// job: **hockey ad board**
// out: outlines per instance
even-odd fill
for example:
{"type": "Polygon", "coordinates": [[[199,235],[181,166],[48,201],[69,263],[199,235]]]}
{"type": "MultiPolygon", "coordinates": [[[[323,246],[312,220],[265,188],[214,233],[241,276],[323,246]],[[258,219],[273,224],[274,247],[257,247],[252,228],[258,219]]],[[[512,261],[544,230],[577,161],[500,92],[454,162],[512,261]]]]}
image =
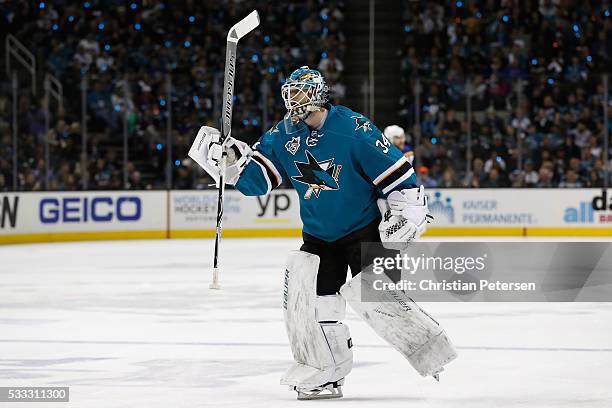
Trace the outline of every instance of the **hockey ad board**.
{"type": "MultiPolygon", "coordinates": [[[[0,194],[0,243],[12,243],[99,239],[160,238],[193,238],[214,236],[217,198],[216,190],[181,190],[175,191],[33,192],[0,194]]],[[[612,193],[601,189],[428,189],[429,207],[434,219],[427,232],[427,236],[515,236],[519,235],[546,236],[599,236],[612,235],[612,193]]],[[[301,223],[299,213],[299,200],[295,191],[278,189],[263,197],[246,197],[234,190],[226,190],[223,231],[225,237],[301,236],[301,223]]]]}

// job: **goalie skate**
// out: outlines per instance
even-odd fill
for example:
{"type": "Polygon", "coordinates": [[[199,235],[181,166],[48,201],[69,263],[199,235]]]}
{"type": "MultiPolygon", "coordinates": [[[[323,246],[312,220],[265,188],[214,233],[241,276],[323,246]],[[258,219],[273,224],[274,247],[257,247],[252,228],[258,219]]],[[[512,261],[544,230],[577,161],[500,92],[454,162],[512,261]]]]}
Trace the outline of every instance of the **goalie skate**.
{"type": "Polygon", "coordinates": [[[298,395],[296,399],[301,400],[331,399],[344,397],[343,396],[341,387],[344,383],[344,379],[334,382],[327,383],[321,386],[306,390],[307,389],[300,389],[296,387],[289,387],[296,391],[298,395]]]}

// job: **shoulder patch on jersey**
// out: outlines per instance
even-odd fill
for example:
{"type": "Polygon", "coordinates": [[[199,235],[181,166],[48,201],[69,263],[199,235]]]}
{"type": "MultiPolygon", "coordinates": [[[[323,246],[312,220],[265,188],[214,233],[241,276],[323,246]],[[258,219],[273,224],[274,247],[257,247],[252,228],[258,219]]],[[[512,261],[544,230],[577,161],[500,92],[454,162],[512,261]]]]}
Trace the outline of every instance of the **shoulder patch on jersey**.
{"type": "Polygon", "coordinates": [[[372,131],[371,124],[371,122],[364,117],[355,115],[350,117],[355,120],[356,124],[355,132],[356,131],[360,129],[364,131],[364,133],[372,131]]]}
{"type": "Polygon", "coordinates": [[[319,161],[306,149],[307,162],[294,162],[301,175],[292,177],[295,181],[306,184],[309,187],[304,196],[306,200],[310,199],[313,193],[317,199],[320,194],[321,190],[338,190],[340,187],[338,181],[339,174],[341,170],[342,166],[333,164],[335,158],[319,161]]]}

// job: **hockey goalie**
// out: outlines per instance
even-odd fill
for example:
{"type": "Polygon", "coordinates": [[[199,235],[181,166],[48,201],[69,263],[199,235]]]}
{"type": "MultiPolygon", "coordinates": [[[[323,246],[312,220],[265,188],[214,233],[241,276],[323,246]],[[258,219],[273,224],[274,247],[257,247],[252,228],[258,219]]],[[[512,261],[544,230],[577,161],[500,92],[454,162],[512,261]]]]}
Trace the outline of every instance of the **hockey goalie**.
{"type": "Polygon", "coordinates": [[[211,127],[201,127],[189,155],[218,182],[222,153],[227,152],[225,181],[247,196],[265,195],[284,183],[291,183],[300,197],[300,213],[303,224],[303,245],[289,255],[284,276],[283,308],[285,324],[295,362],[281,378],[281,383],[296,391],[299,399],[338,398],[342,396],[341,386],[353,367],[352,342],[347,324],[342,323],[347,302],[378,334],[403,355],[422,376],[437,376],[444,366],[456,357],[455,349],[438,323],[418,307],[404,307],[415,303],[402,292],[394,296],[395,301],[361,302],[360,295],[362,263],[361,242],[377,242],[400,249],[419,237],[426,229],[428,218],[427,198],[423,187],[416,184],[416,176],[410,162],[376,127],[368,118],[345,107],[329,104],[326,81],[319,71],[304,66],[294,71],[282,86],[281,91],[287,112],[283,120],[270,128],[253,147],[231,137],[223,141],[218,130],[211,127]],[[348,269],[353,277],[347,281],[348,269]]]}

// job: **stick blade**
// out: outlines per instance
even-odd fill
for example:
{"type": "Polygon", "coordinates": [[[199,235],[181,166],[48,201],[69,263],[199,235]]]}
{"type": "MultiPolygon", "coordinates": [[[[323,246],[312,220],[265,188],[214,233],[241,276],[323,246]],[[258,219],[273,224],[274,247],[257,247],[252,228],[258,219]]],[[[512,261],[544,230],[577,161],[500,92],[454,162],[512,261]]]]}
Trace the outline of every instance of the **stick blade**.
{"type": "Polygon", "coordinates": [[[260,19],[257,10],[254,10],[248,15],[240,21],[233,26],[230,30],[228,34],[228,40],[232,40],[237,41],[256,28],[260,24],[260,19]]]}
{"type": "Polygon", "coordinates": [[[213,270],[213,277],[212,281],[209,286],[209,289],[217,290],[221,289],[219,282],[219,269],[216,267],[214,267],[213,270]]]}

